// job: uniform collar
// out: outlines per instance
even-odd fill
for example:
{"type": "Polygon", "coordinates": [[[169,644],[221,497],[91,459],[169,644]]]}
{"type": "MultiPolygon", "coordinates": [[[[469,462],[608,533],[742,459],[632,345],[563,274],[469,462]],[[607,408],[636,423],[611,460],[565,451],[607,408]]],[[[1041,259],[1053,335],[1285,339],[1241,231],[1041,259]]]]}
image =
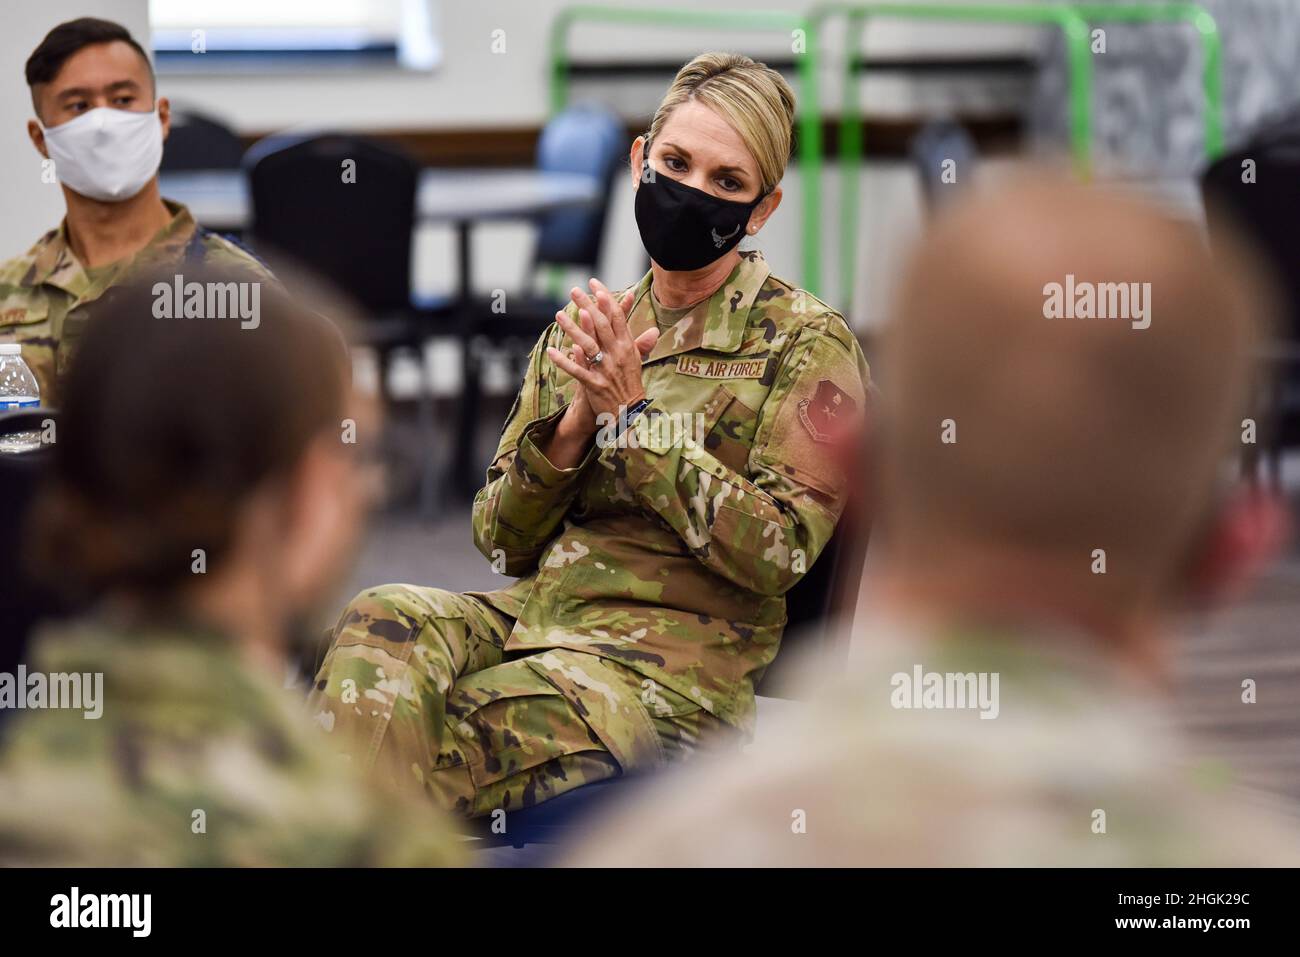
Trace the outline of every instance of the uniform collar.
{"type": "Polygon", "coordinates": [[[104,674],[105,700],[115,717],[181,707],[198,722],[230,717],[232,702],[239,702],[239,718],[272,728],[274,721],[290,735],[300,705],[285,693],[281,673],[252,664],[240,653],[233,638],[225,630],[186,613],[135,613],[103,604],[84,617],[43,625],[33,641],[33,656],[43,672],[104,674]]]}
{"type": "Polygon", "coordinates": [[[920,661],[926,671],[979,672],[999,673],[1005,681],[1043,685],[1063,703],[1069,690],[1083,698],[1105,694],[1152,698],[1156,685],[1104,650],[1101,639],[1085,633],[1063,619],[1049,618],[1001,621],[965,614],[878,608],[865,617],[854,621],[849,646],[849,670],[859,674],[880,673],[890,660],[907,670],[920,661]]]}
{"type": "MultiPolygon", "coordinates": [[[[713,295],[697,304],[660,337],[654,349],[646,359],[647,363],[699,349],[733,354],[744,341],[749,312],[771,270],[758,250],[749,250],[740,252],[740,261],[717,291],[713,295]]],[[[649,271],[636,286],[633,305],[627,321],[633,337],[656,325],[650,290],[653,273],[649,271]]]]}
{"type": "MultiPolygon", "coordinates": [[[[38,242],[32,267],[23,284],[32,287],[49,284],[79,298],[90,291],[90,281],[83,266],[75,256],[68,242],[66,216],[57,229],[50,231],[38,242]]],[[[197,225],[185,205],[164,199],[164,203],[172,218],[126,266],[145,261],[158,247],[183,248],[193,235],[197,225]]]]}

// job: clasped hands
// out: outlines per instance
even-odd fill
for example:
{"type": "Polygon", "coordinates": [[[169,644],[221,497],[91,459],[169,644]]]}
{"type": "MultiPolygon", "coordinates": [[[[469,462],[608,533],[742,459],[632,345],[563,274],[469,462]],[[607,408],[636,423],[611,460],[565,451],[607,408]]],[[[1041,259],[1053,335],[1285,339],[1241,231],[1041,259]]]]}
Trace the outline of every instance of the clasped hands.
{"type": "Polygon", "coordinates": [[[633,291],[629,290],[618,302],[602,283],[593,278],[589,283],[591,295],[575,286],[569,295],[577,308],[578,323],[571,319],[564,310],[556,313],[556,321],[573,343],[568,353],[552,347],[547,348],[547,355],[557,367],[571,376],[576,382],[573,398],[567,407],[545,452],[549,460],[560,469],[577,465],[598,427],[598,415],[619,417],[622,411],[645,397],[641,362],[653,349],[659,335],[658,328],[652,328],[633,339],[627,323],[627,313],[633,303],[633,291]]]}

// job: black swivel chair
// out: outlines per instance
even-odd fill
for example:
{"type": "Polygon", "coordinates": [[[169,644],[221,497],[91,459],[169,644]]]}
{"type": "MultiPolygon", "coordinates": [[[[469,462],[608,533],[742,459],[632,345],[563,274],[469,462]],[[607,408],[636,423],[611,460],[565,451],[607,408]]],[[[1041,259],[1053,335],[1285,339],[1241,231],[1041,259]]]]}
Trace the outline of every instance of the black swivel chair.
{"type": "MultiPolygon", "coordinates": [[[[1259,360],[1265,390],[1258,398],[1259,438],[1266,443],[1273,484],[1280,483],[1280,458],[1286,448],[1300,445],[1300,108],[1293,109],[1254,133],[1241,147],[1212,163],[1203,174],[1201,185],[1211,243],[1230,227],[1254,240],[1259,253],[1274,274],[1282,299],[1283,323],[1259,360]]],[[[1243,469],[1253,477],[1258,463],[1254,447],[1247,446],[1243,469]]]]}
{"type": "Polygon", "coordinates": [[[164,147],[161,170],[165,172],[178,172],[223,169],[239,169],[243,153],[243,146],[239,138],[228,126],[209,116],[183,108],[177,108],[172,110],[170,132],[164,147]]]}
{"type": "Polygon", "coordinates": [[[274,137],[257,143],[245,157],[252,202],[252,241],[258,252],[274,267],[282,265],[287,276],[304,266],[346,291],[364,311],[364,324],[356,334],[380,353],[382,369],[394,349],[419,347],[430,330],[428,315],[411,297],[411,262],[419,165],[405,154],[365,138],[328,134],[308,137],[274,137]]]}
{"type": "MultiPolygon", "coordinates": [[[[257,143],[245,156],[252,202],[252,241],[259,254],[286,277],[303,266],[336,285],[361,307],[363,321],[355,332],[357,341],[374,349],[379,359],[380,390],[384,390],[390,357],[400,348],[418,353],[441,321],[454,328],[455,314],[450,302],[414,301],[411,292],[413,234],[420,166],[401,151],[360,136],[325,134],[306,137],[275,137],[257,143]]],[[[425,515],[433,510],[432,399],[422,386],[419,398],[420,430],[425,442],[421,503],[425,515]]]]}

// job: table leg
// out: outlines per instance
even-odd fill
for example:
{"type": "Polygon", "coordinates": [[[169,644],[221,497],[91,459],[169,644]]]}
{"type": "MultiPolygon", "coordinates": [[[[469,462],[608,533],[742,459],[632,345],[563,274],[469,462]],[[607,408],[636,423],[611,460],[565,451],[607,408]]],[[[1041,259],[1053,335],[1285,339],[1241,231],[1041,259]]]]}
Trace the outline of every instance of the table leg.
{"type": "Polygon", "coordinates": [[[422,378],[417,412],[418,422],[418,430],[423,442],[419,499],[420,517],[426,521],[432,521],[437,514],[436,497],[438,470],[434,448],[434,432],[433,397],[428,386],[427,378],[423,375],[425,356],[422,349],[419,356],[422,378]]]}
{"type": "Polygon", "coordinates": [[[474,452],[475,438],[479,413],[481,384],[479,366],[472,354],[473,336],[476,317],[472,313],[472,276],[471,221],[464,220],[456,222],[459,260],[460,338],[462,366],[462,391],[453,463],[451,467],[452,487],[463,494],[473,495],[477,490],[478,482],[474,452]]]}

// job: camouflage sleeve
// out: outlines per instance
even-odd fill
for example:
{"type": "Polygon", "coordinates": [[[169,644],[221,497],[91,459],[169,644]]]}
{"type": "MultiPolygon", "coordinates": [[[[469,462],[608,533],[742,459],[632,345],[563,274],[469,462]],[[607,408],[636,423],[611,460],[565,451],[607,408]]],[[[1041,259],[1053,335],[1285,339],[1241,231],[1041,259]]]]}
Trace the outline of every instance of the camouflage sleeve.
{"type": "Polygon", "coordinates": [[[578,490],[578,478],[595,456],[595,444],[579,465],[563,470],[553,465],[541,452],[567,406],[555,391],[546,348],[559,333],[557,325],[549,326],[533,349],[524,381],[507,420],[494,459],[488,470],[486,485],[477,493],[473,508],[473,525],[476,548],[491,561],[496,553],[504,557],[504,575],[521,576],[533,570],[542,551],[552,538],[578,490]]]}
{"type": "Polygon", "coordinates": [[[846,425],[863,408],[869,371],[856,341],[839,315],[829,314],[803,328],[782,359],[771,390],[758,413],[757,429],[744,474],[729,468],[703,446],[687,440],[658,445],[655,428],[643,429],[650,441],[610,453],[624,460],[626,480],[639,500],[671,526],[707,568],[742,587],[766,596],[782,595],[802,577],[828,541],[844,506],[848,474],[834,444],[847,434],[832,427],[829,417],[831,408],[846,425]]]}

